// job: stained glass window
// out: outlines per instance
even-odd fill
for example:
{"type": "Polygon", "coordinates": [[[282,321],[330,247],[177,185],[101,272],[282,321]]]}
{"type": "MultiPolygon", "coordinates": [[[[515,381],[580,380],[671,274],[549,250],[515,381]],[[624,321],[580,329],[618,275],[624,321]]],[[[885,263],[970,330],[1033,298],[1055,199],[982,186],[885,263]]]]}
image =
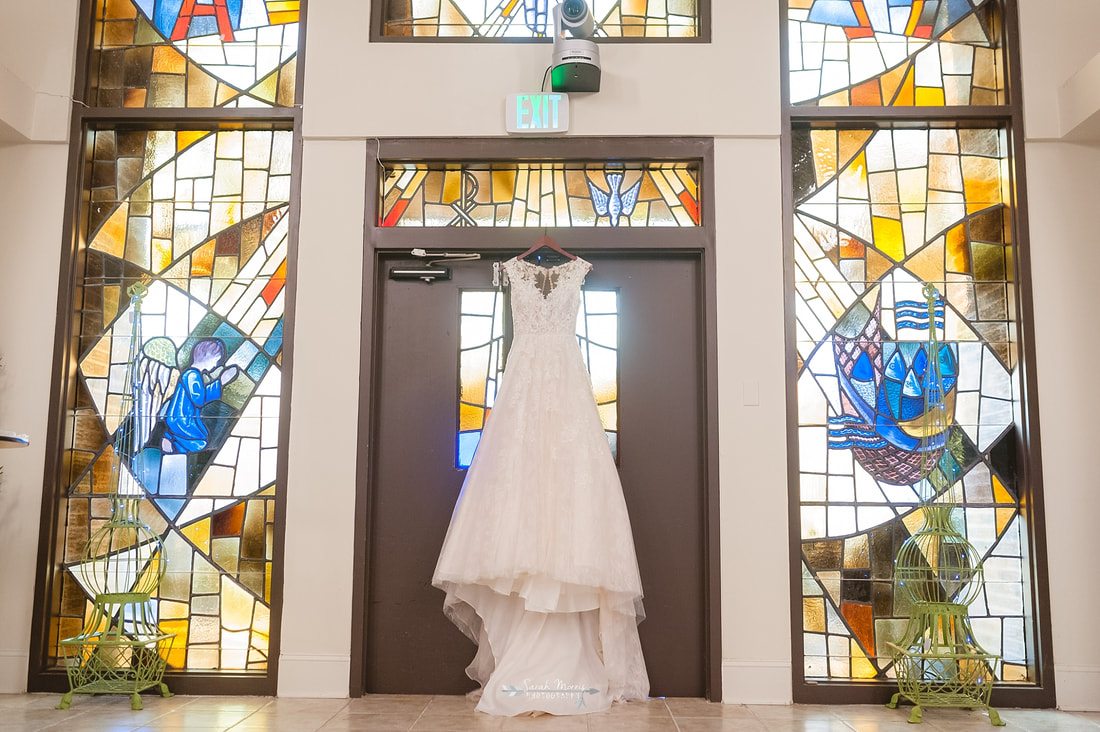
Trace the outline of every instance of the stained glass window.
{"type": "Polygon", "coordinates": [[[693,227],[700,224],[699,166],[694,161],[614,165],[598,164],[548,162],[544,163],[387,163],[380,217],[380,226],[436,227],[459,226],[505,227],[566,227],[617,226],[647,227],[670,226],[693,227]]]}
{"type": "Polygon", "coordinates": [[[104,107],[289,107],[294,105],[300,0],[100,0],[96,5],[90,72],[92,105],[104,107]]]}
{"type": "Polygon", "coordinates": [[[168,662],[171,669],[265,671],[268,661],[285,288],[288,246],[292,132],[279,130],[194,130],[172,131],[87,131],[82,223],[87,243],[76,285],[77,317],[72,335],[77,367],[65,456],[61,589],[56,595],[50,637],[51,660],[57,663],[57,640],[79,634],[91,605],[79,573],[85,542],[107,518],[112,436],[122,429],[135,437],[125,442],[143,459],[123,462],[142,466],[134,478],[145,494],[141,516],[163,539],[168,570],[152,606],[163,630],[178,634],[168,662]],[[124,293],[136,282],[149,287],[141,309],[140,400],[155,422],[139,429],[122,409],[133,311],[124,293]]]}
{"type": "MultiPolygon", "coordinates": [[[[433,0],[426,2],[419,0],[386,0],[383,6],[383,35],[404,37],[533,38],[543,37],[553,33],[552,9],[557,0],[433,0]]],[[[590,0],[597,37],[658,38],[678,37],[687,38],[698,36],[700,22],[698,0],[590,0]]]]}
{"type": "MultiPolygon", "coordinates": [[[[470,464],[505,374],[505,295],[501,290],[462,290],[460,306],[459,419],[456,446],[456,468],[467,468],[470,464]]],[[[592,382],[594,396],[613,456],[618,460],[618,409],[619,379],[618,356],[619,302],[618,291],[582,288],[582,303],[578,315],[576,330],[582,357],[592,382]]]]}
{"type": "Polygon", "coordinates": [[[1004,61],[998,5],[992,0],[788,0],[789,79],[791,104],[814,106],[925,106],[1004,105],[1004,61]]]}
{"type": "Polygon", "coordinates": [[[976,547],[985,561],[985,588],[969,610],[980,645],[1004,658],[1001,681],[1031,681],[1034,662],[1025,639],[1025,619],[1034,615],[1024,585],[1028,564],[1016,454],[1014,415],[1020,406],[1009,148],[1005,129],[799,129],[793,131],[794,247],[801,555],[805,677],[838,680],[894,677],[888,643],[897,640],[909,614],[904,600],[893,592],[893,560],[902,542],[922,524],[914,485],[920,482],[922,390],[930,359],[938,359],[947,387],[948,451],[940,467],[963,486],[964,499],[956,515],[960,531],[976,547]],[[930,316],[921,293],[924,283],[932,283],[943,296],[930,316]],[[936,328],[942,344],[939,354],[926,353],[928,328],[936,328]]]}

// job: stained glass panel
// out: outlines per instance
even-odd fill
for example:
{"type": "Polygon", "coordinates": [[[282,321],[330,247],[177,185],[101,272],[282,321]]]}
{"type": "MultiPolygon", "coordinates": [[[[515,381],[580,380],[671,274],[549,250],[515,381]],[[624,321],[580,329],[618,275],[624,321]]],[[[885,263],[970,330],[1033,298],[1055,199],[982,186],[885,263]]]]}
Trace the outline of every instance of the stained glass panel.
{"type": "Polygon", "coordinates": [[[152,605],[163,629],[178,634],[168,661],[171,669],[265,671],[268,658],[285,291],[289,217],[292,132],[267,130],[93,131],[87,133],[82,221],[86,245],[77,284],[74,347],[77,367],[64,474],[62,587],[54,606],[50,642],[52,661],[57,662],[57,641],[78,634],[90,605],[79,574],[85,541],[107,519],[112,436],[123,429],[133,438],[125,441],[142,459],[122,462],[142,466],[134,477],[148,499],[141,502],[143,519],[162,537],[168,570],[152,605]],[[122,408],[133,311],[124,292],[139,281],[149,288],[141,309],[140,398],[150,423],[137,423],[122,408]]]}
{"type": "Polygon", "coordinates": [[[925,106],[1000,105],[1005,103],[1004,62],[998,6],[995,0],[788,0],[789,73],[791,104],[811,106],[925,106]]]}
{"type": "MultiPolygon", "coordinates": [[[[462,290],[460,306],[460,329],[458,431],[456,443],[456,467],[462,469],[469,467],[505,373],[505,320],[506,296],[501,290],[462,290]]],[[[576,332],[583,359],[593,385],[593,393],[613,457],[618,461],[618,405],[619,383],[618,350],[619,312],[618,291],[582,288],[582,304],[578,314],[576,332]]]]}
{"type": "Polygon", "coordinates": [[[691,161],[627,164],[612,166],[603,163],[547,163],[388,163],[382,195],[380,226],[419,227],[473,226],[490,227],[578,227],[611,226],[651,227],[668,226],[694,227],[700,225],[699,165],[691,161]]]}
{"type": "Polygon", "coordinates": [[[96,5],[90,68],[90,104],[102,107],[289,107],[294,105],[300,11],[300,0],[100,0],[96,5]]]}
{"type": "Polygon", "coordinates": [[[907,618],[906,600],[894,594],[893,561],[902,542],[922,524],[915,485],[920,482],[922,387],[930,359],[937,358],[945,378],[950,426],[947,455],[939,468],[963,487],[958,528],[979,551],[987,566],[984,592],[969,609],[980,644],[1005,658],[1002,681],[1031,681],[1034,661],[1024,641],[1025,618],[1033,615],[1023,586],[1027,562],[1020,507],[1014,417],[1019,405],[1014,266],[1007,134],[1000,129],[796,129],[793,136],[795,306],[805,677],[840,680],[894,677],[888,643],[897,640],[907,618]],[[932,283],[942,295],[930,316],[921,293],[924,283],[932,283]],[[926,353],[927,329],[936,328],[942,344],[938,354],[926,353]]]}
{"type": "MultiPolygon", "coordinates": [[[[494,38],[540,38],[553,33],[552,9],[558,0],[436,0],[429,2],[414,0],[387,0],[384,5],[383,35],[405,37],[464,37],[473,39],[494,38]]],[[[675,37],[686,38],[699,36],[700,19],[697,0],[589,0],[595,21],[595,37],[662,38],[675,37]]]]}

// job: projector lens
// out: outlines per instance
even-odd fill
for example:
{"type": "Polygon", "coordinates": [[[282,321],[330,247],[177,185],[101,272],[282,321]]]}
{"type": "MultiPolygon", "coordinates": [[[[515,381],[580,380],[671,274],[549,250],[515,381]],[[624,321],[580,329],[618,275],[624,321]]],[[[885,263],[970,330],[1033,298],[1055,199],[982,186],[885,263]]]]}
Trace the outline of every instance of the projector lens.
{"type": "Polygon", "coordinates": [[[562,4],[562,13],[565,18],[571,21],[576,21],[584,17],[587,11],[587,7],[584,0],[566,0],[562,4]]]}

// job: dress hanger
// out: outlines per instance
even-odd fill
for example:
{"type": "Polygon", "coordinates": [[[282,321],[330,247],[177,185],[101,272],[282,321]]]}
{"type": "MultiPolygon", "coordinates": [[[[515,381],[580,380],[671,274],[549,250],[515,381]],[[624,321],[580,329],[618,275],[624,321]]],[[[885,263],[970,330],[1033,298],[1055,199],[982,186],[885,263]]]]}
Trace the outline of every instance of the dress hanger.
{"type": "Polygon", "coordinates": [[[529,249],[517,257],[518,260],[523,260],[543,247],[547,247],[557,252],[571,260],[577,259],[577,256],[565,250],[558,245],[554,239],[549,236],[544,234],[543,236],[539,237],[529,249]]]}

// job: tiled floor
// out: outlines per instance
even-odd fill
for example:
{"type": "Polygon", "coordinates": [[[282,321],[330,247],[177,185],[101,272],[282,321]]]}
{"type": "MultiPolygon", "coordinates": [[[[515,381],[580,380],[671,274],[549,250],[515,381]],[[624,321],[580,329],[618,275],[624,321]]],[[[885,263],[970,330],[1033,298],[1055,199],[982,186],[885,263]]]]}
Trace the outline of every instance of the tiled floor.
{"type": "MultiPolygon", "coordinates": [[[[55,710],[59,694],[0,695],[0,730],[55,730],[59,732],[120,732],[124,730],[275,730],[289,732],[343,731],[386,732],[450,732],[531,730],[537,732],[749,732],[806,730],[816,732],[900,732],[904,730],[935,732],[994,731],[984,713],[947,709],[928,709],[921,727],[907,725],[908,709],[889,710],[879,706],[753,706],[713,704],[700,699],[673,698],[618,705],[603,713],[568,717],[502,718],[481,714],[463,697],[374,695],[353,700],[249,697],[143,697],[145,709],[131,712],[127,696],[75,697],[69,710],[55,710]]],[[[1100,732],[1100,714],[1006,709],[1001,711],[1007,729],[1037,732],[1100,732]]]]}

